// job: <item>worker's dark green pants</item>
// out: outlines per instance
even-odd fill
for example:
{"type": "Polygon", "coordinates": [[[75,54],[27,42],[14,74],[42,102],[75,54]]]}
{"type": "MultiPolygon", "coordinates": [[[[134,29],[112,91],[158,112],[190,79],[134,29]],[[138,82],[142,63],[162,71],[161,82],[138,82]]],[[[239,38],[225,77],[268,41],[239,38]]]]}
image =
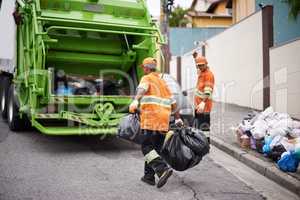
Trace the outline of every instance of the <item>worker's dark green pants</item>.
{"type": "Polygon", "coordinates": [[[209,134],[210,130],[210,113],[198,113],[195,111],[194,127],[202,131],[203,131],[203,132],[206,136],[209,142],[210,142],[209,134]]]}
{"type": "MultiPolygon", "coordinates": [[[[157,154],[159,154],[164,141],[165,135],[161,133],[158,131],[146,130],[142,130],[142,135],[143,133],[145,137],[142,143],[141,147],[143,155],[146,157],[150,154],[156,151],[157,154]]],[[[145,176],[150,177],[154,177],[155,173],[160,177],[160,175],[169,167],[166,163],[161,157],[157,155],[153,160],[146,160],[145,163],[144,172],[145,176]]]]}

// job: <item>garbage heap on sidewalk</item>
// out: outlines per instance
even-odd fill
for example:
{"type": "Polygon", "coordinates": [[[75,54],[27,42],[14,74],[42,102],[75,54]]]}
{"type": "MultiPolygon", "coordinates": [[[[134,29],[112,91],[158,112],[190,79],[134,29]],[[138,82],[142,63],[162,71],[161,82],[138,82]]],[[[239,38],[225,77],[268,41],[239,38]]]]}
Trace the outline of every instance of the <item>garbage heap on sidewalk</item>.
{"type": "Polygon", "coordinates": [[[264,154],[264,156],[268,157],[275,161],[281,170],[287,172],[296,172],[300,161],[300,122],[292,119],[288,114],[275,112],[272,107],[270,107],[260,113],[254,111],[245,116],[242,121],[234,130],[237,136],[237,140],[240,146],[244,149],[251,149],[255,150],[260,153],[264,154]]]}

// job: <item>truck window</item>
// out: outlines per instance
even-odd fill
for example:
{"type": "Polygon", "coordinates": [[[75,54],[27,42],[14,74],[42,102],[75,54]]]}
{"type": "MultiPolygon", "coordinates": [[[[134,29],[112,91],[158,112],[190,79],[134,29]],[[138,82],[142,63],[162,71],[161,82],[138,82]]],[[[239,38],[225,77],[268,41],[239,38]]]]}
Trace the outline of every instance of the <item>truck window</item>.
{"type": "Polygon", "coordinates": [[[0,9],[1,11],[2,1],[2,0],[0,0],[0,9]]]}

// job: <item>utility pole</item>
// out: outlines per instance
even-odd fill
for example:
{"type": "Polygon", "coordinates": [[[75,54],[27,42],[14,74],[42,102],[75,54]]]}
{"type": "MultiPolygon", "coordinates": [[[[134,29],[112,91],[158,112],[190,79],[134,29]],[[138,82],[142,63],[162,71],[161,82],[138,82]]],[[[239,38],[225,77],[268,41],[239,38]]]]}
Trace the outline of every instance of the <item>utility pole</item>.
{"type": "Polygon", "coordinates": [[[167,44],[165,45],[163,45],[162,50],[165,60],[165,64],[164,68],[166,73],[169,73],[170,66],[170,62],[171,56],[169,42],[169,15],[171,12],[171,10],[174,0],[160,0],[160,28],[162,33],[165,37],[167,40],[167,44]]]}

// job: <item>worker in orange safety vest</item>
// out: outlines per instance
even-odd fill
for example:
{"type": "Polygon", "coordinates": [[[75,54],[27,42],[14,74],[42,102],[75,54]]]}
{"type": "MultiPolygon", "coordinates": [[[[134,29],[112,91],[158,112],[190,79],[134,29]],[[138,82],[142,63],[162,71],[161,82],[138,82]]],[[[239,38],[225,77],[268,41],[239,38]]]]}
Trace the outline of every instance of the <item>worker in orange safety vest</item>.
{"type": "Polygon", "coordinates": [[[195,106],[195,120],[194,124],[196,128],[202,130],[206,136],[209,142],[210,142],[210,115],[212,108],[213,103],[212,98],[213,91],[215,82],[213,73],[211,71],[208,66],[208,63],[205,57],[201,56],[198,55],[196,51],[193,54],[195,61],[198,74],[198,79],[195,91],[195,96],[194,100],[195,106]]]}
{"type": "MultiPolygon", "coordinates": [[[[169,123],[172,110],[176,110],[176,100],[173,99],[170,91],[166,83],[162,78],[162,74],[156,72],[157,61],[153,58],[145,58],[142,64],[142,67],[145,75],[142,78],[137,89],[137,93],[129,108],[130,113],[134,113],[139,107],[140,111],[140,121],[141,131],[145,137],[141,146],[142,152],[145,157],[144,176],[140,179],[144,182],[151,185],[155,185],[155,173],[159,179],[157,183],[158,188],[162,187],[167,181],[172,174],[172,170],[160,156],[159,154],[165,138],[165,134],[169,131],[169,123]]],[[[184,124],[180,117],[179,112],[175,112],[175,123],[180,126],[184,124]]]]}

